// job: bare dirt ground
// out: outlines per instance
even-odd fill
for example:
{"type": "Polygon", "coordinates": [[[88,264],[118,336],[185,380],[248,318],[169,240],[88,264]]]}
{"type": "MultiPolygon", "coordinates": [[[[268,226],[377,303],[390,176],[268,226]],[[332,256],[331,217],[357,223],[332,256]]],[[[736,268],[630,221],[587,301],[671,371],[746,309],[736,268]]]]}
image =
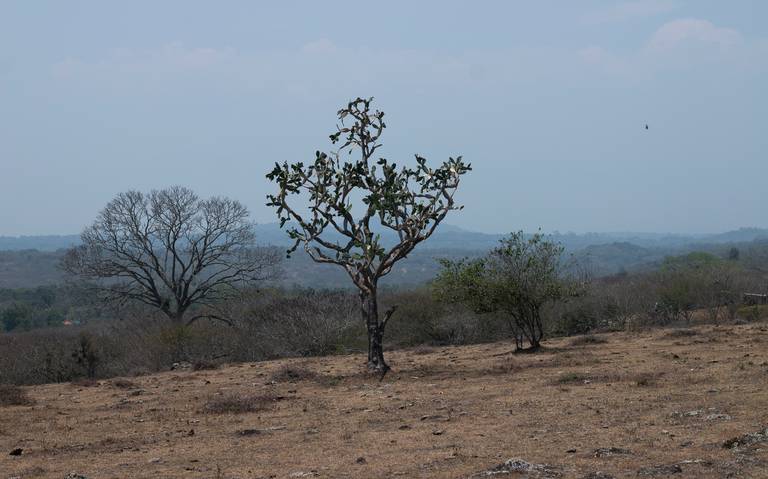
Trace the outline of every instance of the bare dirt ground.
{"type": "Polygon", "coordinates": [[[513,355],[509,343],[399,351],[388,354],[394,370],[382,383],[361,373],[361,356],[343,356],[234,365],[211,371],[176,371],[89,386],[61,384],[27,388],[35,405],[0,407],[0,478],[64,478],[72,471],[91,479],[118,478],[459,478],[482,477],[578,478],[667,477],[690,478],[768,478],[768,326],[759,324],[695,328],[693,333],[675,333],[671,330],[601,335],[607,342],[573,345],[573,339],[549,340],[545,352],[513,355]],[[256,408],[253,412],[216,412],[239,406],[256,408]],[[19,456],[7,455],[15,448],[24,449],[19,456]],[[234,398],[234,407],[222,400],[234,398]]]}

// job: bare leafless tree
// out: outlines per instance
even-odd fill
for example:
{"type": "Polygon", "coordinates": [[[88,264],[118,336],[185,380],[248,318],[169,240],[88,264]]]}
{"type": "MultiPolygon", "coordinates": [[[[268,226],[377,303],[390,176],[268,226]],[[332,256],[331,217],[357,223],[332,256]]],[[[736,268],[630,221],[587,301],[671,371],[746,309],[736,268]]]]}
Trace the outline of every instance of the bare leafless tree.
{"type": "Polygon", "coordinates": [[[69,250],[62,261],[62,267],[68,273],[93,282],[108,300],[123,304],[128,301],[136,301],[159,309],[176,325],[188,325],[201,318],[229,321],[226,317],[217,313],[215,305],[239,292],[240,287],[271,278],[276,274],[279,257],[274,250],[256,247],[252,224],[248,220],[248,210],[239,202],[226,198],[200,199],[192,190],[182,187],[172,187],[147,194],[135,191],[121,193],[100,212],[95,222],[81,233],[82,244],[69,250]]]}
{"type": "Polygon", "coordinates": [[[385,159],[374,157],[381,145],[379,139],[385,127],[383,112],[371,108],[372,99],[357,98],[338,112],[340,124],[330,137],[333,143],[341,142],[340,149],[329,154],[317,151],[312,163],[277,164],[267,177],[278,185],[278,193],[268,196],[270,206],[276,207],[282,226],[289,222],[287,232],[295,242],[289,254],[302,245],[315,262],[339,265],[346,271],[359,290],[362,304],[362,316],[368,331],[368,367],[384,375],[389,368],[383,357],[383,334],[394,309],[386,311],[383,318],[379,317],[377,302],[378,281],[391,271],[396,262],[404,258],[420,243],[429,238],[449,212],[461,208],[453,201],[461,176],[472,168],[460,158],[451,158],[436,169],[428,167],[425,159],[417,155],[415,168],[399,167],[385,159]],[[377,228],[395,233],[396,238],[394,246],[384,245],[377,228]],[[303,194],[307,202],[307,213],[289,200],[303,194]]]}

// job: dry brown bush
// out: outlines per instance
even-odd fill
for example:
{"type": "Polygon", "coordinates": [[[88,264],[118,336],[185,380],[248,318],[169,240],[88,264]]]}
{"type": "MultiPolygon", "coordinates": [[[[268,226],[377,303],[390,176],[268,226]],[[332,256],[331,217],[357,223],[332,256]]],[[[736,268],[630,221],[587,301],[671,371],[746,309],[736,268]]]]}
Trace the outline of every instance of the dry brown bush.
{"type": "Polygon", "coordinates": [[[683,328],[681,329],[675,329],[668,332],[663,336],[670,338],[679,338],[690,337],[699,335],[699,332],[693,329],[687,329],[683,328]]]}
{"type": "Polygon", "coordinates": [[[573,339],[570,344],[573,346],[579,346],[597,344],[604,344],[608,342],[604,337],[588,334],[590,335],[584,335],[573,339]]]}
{"type": "Polygon", "coordinates": [[[296,382],[308,380],[314,380],[318,378],[318,374],[315,372],[303,366],[287,364],[277,370],[276,372],[272,374],[271,379],[276,382],[296,382]]]}
{"type": "Polygon", "coordinates": [[[115,387],[122,389],[133,389],[138,387],[135,383],[129,380],[123,378],[119,378],[112,381],[111,384],[115,387]]]}
{"type": "Polygon", "coordinates": [[[30,405],[35,402],[27,395],[26,391],[19,387],[14,385],[10,385],[0,384],[0,406],[19,406],[30,405]]]}

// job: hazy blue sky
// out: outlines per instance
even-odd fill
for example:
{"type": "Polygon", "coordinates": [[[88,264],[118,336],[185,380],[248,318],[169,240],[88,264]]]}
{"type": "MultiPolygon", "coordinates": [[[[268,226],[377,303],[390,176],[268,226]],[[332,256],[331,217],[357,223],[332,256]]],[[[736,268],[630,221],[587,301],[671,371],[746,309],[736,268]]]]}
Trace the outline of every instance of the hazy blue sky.
{"type": "Polygon", "coordinates": [[[246,202],[258,222],[274,222],[274,214],[263,205],[269,185],[263,175],[275,161],[311,160],[315,149],[328,149],[338,107],[355,96],[374,96],[389,119],[383,155],[406,162],[417,152],[435,162],[460,153],[475,166],[459,194],[467,208],[447,221],[471,229],[494,232],[541,227],[545,230],[714,232],[742,226],[768,227],[768,1],[464,1],[341,2],[51,1],[0,1],[0,234],[78,233],[118,191],[183,184],[205,195],[224,194],[246,202]]]}

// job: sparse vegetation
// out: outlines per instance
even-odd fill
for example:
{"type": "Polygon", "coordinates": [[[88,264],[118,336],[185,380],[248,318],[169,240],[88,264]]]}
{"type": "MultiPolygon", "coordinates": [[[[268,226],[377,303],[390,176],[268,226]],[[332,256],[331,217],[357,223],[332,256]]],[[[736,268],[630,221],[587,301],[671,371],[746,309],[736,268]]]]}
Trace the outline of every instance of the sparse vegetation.
{"type": "Polygon", "coordinates": [[[294,382],[317,379],[318,375],[317,373],[305,367],[297,365],[286,364],[276,371],[271,377],[273,381],[280,382],[294,382]]]}
{"type": "Polygon", "coordinates": [[[30,399],[25,390],[18,386],[6,384],[0,384],[0,406],[24,406],[33,404],[33,401],[30,399]]]}
{"type": "Polygon", "coordinates": [[[739,307],[736,314],[738,318],[743,319],[750,321],[755,321],[768,318],[768,305],[765,304],[761,305],[754,305],[739,307]]]}
{"type": "Polygon", "coordinates": [[[674,329],[666,333],[666,336],[670,338],[680,338],[696,336],[700,333],[693,329],[674,329]]]}
{"type": "Polygon", "coordinates": [[[133,389],[138,388],[138,385],[134,382],[124,378],[118,378],[111,381],[111,384],[115,387],[121,389],[133,389]]]}
{"type": "Polygon", "coordinates": [[[590,334],[577,337],[571,341],[571,346],[579,346],[601,344],[605,344],[609,341],[604,337],[590,334]]]}

